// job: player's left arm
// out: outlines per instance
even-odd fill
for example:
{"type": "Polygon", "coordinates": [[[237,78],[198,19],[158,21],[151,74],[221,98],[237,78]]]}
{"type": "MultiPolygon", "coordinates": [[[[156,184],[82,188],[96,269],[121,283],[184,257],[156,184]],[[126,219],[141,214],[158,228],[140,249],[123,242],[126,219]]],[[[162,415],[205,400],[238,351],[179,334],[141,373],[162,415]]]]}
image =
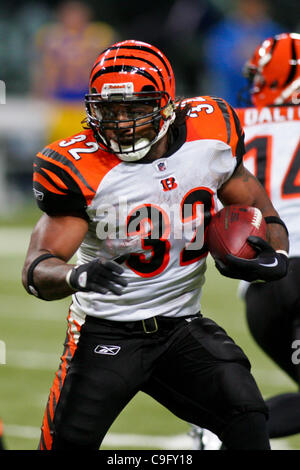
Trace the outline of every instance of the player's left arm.
{"type": "MultiPolygon", "coordinates": [[[[286,275],[288,266],[288,257],[289,243],[287,231],[284,226],[279,223],[268,223],[267,228],[267,242],[257,237],[249,237],[248,242],[257,250],[257,257],[252,260],[245,260],[229,255],[227,259],[228,265],[217,264],[217,267],[223,275],[230,277],[251,281],[260,279],[266,281],[279,279],[286,275]]],[[[240,163],[233,174],[221,187],[218,192],[218,197],[224,206],[234,204],[253,206],[258,208],[262,213],[263,217],[276,217],[278,222],[280,219],[279,214],[275,209],[265,190],[256,177],[252,174],[240,163]]]]}

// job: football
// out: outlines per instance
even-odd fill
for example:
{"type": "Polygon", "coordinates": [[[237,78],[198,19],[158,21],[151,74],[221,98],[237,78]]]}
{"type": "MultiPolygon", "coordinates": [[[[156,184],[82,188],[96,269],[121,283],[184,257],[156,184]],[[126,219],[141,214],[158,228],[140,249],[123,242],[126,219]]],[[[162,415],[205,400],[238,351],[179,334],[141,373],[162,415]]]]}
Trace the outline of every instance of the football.
{"type": "Polygon", "coordinates": [[[225,256],[228,254],[243,258],[250,259],[256,257],[256,252],[247,241],[248,236],[257,236],[266,240],[266,235],[267,229],[265,221],[260,210],[254,207],[238,205],[231,205],[223,208],[213,216],[208,227],[206,236],[206,240],[210,253],[214,259],[218,259],[226,264],[225,256]]]}

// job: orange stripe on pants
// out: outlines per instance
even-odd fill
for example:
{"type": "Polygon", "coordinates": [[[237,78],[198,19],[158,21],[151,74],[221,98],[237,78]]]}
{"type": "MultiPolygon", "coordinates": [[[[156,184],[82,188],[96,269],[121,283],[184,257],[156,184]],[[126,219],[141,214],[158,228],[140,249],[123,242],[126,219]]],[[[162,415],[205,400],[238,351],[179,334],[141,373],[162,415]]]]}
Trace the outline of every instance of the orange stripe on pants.
{"type": "MultiPolygon", "coordinates": [[[[53,437],[53,423],[55,411],[69,366],[77,347],[74,337],[71,331],[71,325],[69,324],[63,351],[59,368],[55,375],[55,379],[51,388],[45,412],[41,429],[41,436],[38,448],[38,450],[51,450],[53,437]]],[[[78,332],[80,331],[80,325],[73,320],[70,320],[70,313],[69,315],[68,322],[72,321],[75,325],[78,332]]]]}

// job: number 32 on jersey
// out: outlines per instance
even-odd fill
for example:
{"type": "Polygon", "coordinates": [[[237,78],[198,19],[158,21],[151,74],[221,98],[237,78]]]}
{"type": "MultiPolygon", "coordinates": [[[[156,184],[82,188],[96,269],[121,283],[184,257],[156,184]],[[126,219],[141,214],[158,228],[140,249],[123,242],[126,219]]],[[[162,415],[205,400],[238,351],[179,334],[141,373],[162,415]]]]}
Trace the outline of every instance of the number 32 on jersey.
{"type": "MultiPolygon", "coordinates": [[[[78,147],[70,149],[68,151],[75,160],[80,160],[81,158],[80,154],[85,153],[92,153],[98,150],[99,148],[98,144],[95,142],[90,141],[92,142],[84,142],[85,147],[78,147]]],[[[59,144],[60,147],[67,147],[79,142],[86,140],[87,136],[83,134],[80,134],[68,140],[62,140],[59,144]]]]}
{"type": "MultiPolygon", "coordinates": [[[[141,242],[142,247],[149,255],[134,253],[130,255],[126,263],[135,273],[143,277],[151,277],[162,273],[169,263],[171,245],[169,240],[170,230],[170,222],[168,214],[161,207],[151,204],[144,204],[133,209],[128,216],[127,223],[127,236],[142,235],[141,242]]],[[[207,247],[203,239],[199,233],[200,229],[204,233],[214,212],[214,205],[213,194],[211,190],[203,187],[194,188],[185,195],[182,200],[180,206],[180,217],[182,225],[196,220],[199,215],[196,208],[201,204],[203,208],[203,217],[201,225],[196,224],[196,226],[190,240],[179,253],[179,264],[182,266],[194,263],[207,255],[207,247]],[[201,239],[201,246],[199,246],[199,239],[201,239]]]]}

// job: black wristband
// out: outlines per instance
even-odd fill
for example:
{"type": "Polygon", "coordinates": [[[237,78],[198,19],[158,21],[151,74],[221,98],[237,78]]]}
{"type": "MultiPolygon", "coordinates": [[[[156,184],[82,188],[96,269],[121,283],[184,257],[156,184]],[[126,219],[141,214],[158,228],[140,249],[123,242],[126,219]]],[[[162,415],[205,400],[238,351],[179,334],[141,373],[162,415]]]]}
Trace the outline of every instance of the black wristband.
{"type": "Polygon", "coordinates": [[[58,257],[52,254],[48,253],[47,254],[43,254],[36,258],[31,264],[28,269],[27,274],[27,288],[30,293],[41,299],[46,300],[39,294],[38,290],[34,284],[33,277],[33,273],[35,268],[40,262],[44,260],[52,257],[56,258],[58,257]]]}
{"type": "Polygon", "coordinates": [[[283,220],[276,216],[268,216],[264,218],[267,224],[271,223],[275,223],[279,224],[285,228],[286,232],[288,236],[289,234],[288,230],[283,220]]]}

